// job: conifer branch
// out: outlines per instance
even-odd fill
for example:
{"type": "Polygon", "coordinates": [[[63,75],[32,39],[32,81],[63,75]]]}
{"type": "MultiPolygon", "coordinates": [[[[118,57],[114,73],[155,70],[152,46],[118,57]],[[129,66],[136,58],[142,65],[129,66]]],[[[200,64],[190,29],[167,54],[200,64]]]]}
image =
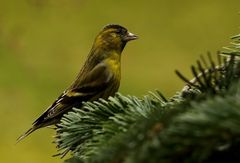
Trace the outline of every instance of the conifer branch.
{"type": "Polygon", "coordinates": [[[154,162],[220,162],[225,159],[228,162],[236,162],[240,160],[238,154],[240,151],[240,107],[239,99],[240,95],[240,62],[239,58],[240,50],[240,35],[237,35],[234,42],[226,52],[220,52],[226,56],[224,57],[217,56],[217,64],[208,53],[208,59],[202,57],[197,62],[196,66],[190,68],[195,79],[189,80],[177,70],[178,76],[187,84],[184,88],[174,96],[168,100],[160,93],[151,93],[143,98],[139,98],[132,96],[124,96],[118,93],[115,97],[111,97],[107,100],[101,100],[93,102],[85,102],[83,108],[78,109],[76,108],[71,112],[65,115],[57,129],[57,134],[55,142],[59,150],[60,155],[64,156],[69,150],[73,155],[72,159],[64,161],[67,163],[84,162],[114,162],[118,163],[123,162],[154,162]]]}

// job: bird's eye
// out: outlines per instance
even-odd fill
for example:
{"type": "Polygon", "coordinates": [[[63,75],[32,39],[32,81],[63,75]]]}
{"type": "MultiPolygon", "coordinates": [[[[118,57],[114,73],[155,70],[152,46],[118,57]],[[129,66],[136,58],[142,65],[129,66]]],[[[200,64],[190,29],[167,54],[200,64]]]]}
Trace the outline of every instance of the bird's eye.
{"type": "Polygon", "coordinates": [[[127,33],[127,30],[122,28],[118,29],[115,31],[118,35],[119,34],[123,35],[127,33]]]}
{"type": "Polygon", "coordinates": [[[120,34],[124,32],[120,29],[117,29],[116,32],[118,34],[120,34]]]}

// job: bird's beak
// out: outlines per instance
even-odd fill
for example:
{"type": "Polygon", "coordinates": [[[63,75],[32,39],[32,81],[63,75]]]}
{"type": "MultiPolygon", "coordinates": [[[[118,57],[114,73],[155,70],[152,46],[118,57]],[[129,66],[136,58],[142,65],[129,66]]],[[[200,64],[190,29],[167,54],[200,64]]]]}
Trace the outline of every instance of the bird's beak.
{"type": "Polygon", "coordinates": [[[130,32],[128,32],[124,38],[124,41],[129,41],[138,39],[138,36],[130,32]]]}

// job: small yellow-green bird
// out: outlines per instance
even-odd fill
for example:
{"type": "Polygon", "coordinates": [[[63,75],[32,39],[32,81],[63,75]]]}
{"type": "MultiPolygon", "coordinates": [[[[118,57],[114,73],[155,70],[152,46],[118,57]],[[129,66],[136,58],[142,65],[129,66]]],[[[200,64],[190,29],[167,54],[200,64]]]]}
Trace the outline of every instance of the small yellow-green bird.
{"type": "Polygon", "coordinates": [[[58,124],[63,115],[69,111],[71,111],[73,107],[80,108],[83,101],[92,101],[96,100],[100,98],[106,99],[110,96],[113,96],[118,90],[120,84],[121,72],[121,54],[127,42],[138,38],[137,36],[131,33],[125,28],[119,25],[115,24],[112,24],[105,26],[95,39],[95,40],[89,54],[80,72],[77,76],[75,80],[57,99],[41,116],[34,121],[31,128],[16,140],[19,142],[34,131],[40,128],[52,125],[58,124]]]}

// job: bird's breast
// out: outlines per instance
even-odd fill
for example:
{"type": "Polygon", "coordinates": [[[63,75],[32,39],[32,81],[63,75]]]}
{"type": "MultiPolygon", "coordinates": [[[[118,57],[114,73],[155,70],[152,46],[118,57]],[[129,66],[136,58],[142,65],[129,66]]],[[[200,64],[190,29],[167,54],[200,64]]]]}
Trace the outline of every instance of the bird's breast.
{"type": "Polygon", "coordinates": [[[109,97],[110,96],[115,96],[113,95],[117,92],[120,85],[121,73],[121,69],[120,60],[112,59],[108,58],[110,59],[105,60],[105,63],[107,66],[110,74],[112,74],[111,77],[110,81],[107,88],[103,93],[102,98],[106,98],[105,99],[109,97]]]}
{"type": "Polygon", "coordinates": [[[106,61],[107,66],[108,65],[110,70],[116,73],[119,73],[120,71],[120,62],[112,59],[110,59],[106,61]]]}
{"type": "Polygon", "coordinates": [[[110,72],[116,76],[120,81],[121,73],[120,75],[121,71],[120,73],[121,69],[120,56],[119,54],[111,54],[113,55],[105,60],[105,64],[107,65],[110,72]]]}

